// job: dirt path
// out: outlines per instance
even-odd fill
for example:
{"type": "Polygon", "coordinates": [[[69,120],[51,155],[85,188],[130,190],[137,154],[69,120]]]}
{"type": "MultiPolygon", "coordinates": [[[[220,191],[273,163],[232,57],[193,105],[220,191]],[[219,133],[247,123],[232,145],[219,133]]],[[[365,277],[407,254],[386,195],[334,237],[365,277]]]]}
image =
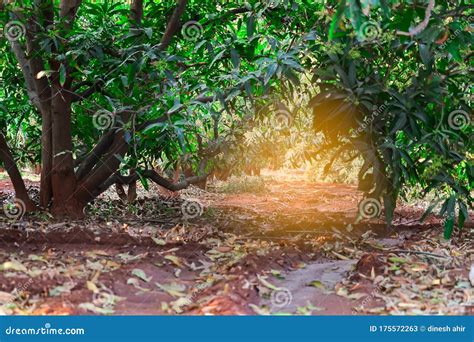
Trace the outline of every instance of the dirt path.
{"type": "Polygon", "coordinates": [[[474,294],[467,278],[468,270],[474,250],[472,230],[468,229],[448,243],[440,239],[441,227],[440,220],[433,217],[423,224],[412,222],[421,211],[406,207],[398,209],[394,229],[387,230],[382,220],[375,219],[356,222],[361,194],[352,186],[336,184],[316,184],[305,181],[303,175],[294,174],[284,180],[267,179],[267,190],[260,193],[221,194],[193,189],[182,192],[181,198],[166,199],[147,196],[131,207],[109,198],[97,201],[90,209],[91,220],[76,222],[46,222],[42,216],[30,217],[14,222],[4,221],[0,233],[0,312],[19,314],[261,314],[276,313],[309,314],[435,313],[460,314],[472,309],[474,294]],[[183,206],[190,203],[203,205],[202,215],[191,218],[183,215],[183,206]]]}

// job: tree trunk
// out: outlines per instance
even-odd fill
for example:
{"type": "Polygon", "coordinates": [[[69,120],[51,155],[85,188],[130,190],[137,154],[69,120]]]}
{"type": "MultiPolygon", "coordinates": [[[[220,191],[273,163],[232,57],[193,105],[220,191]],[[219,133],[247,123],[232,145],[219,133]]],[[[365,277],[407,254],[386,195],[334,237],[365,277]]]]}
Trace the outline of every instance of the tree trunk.
{"type": "Polygon", "coordinates": [[[76,179],[74,171],[74,163],[72,153],[73,148],[72,143],[71,116],[71,98],[70,93],[61,87],[57,82],[53,82],[52,89],[53,96],[52,101],[52,154],[52,172],[51,176],[53,195],[53,202],[52,213],[57,217],[62,217],[67,216],[73,218],[77,218],[82,216],[82,208],[80,208],[78,214],[77,204],[74,197],[76,189],[76,179]]]}
{"type": "MultiPolygon", "coordinates": [[[[44,50],[38,43],[38,38],[45,32],[52,29],[57,31],[60,36],[67,37],[72,27],[82,0],[59,0],[59,11],[55,10],[57,2],[38,0],[35,4],[33,14],[26,22],[27,26],[25,35],[26,49],[24,54],[20,44],[12,45],[26,81],[27,89],[31,101],[40,112],[42,117],[41,156],[41,180],[40,203],[43,208],[50,208],[55,217],[81,218],[86,204],[93,200],[107,187],[114,184],[114,179],[120,175],[118,169],[129,148],[124,130],[115,128],[105,135],[75,172],[74,168],[71,120],[71,105],[77,95],[73,91],[74,76],[69,73],[71,69],[64,60],[54,60],[57,46],[53,46],[48,60],[42,57],[44,50]],[[44,70],[52,70],[55,72],[45,75],[44,70]],[[59,14],[59,21],[55,21],[55,14],[59,14]]],[[[159,49],[164,51],[169,45],[173,37],[179,30],[181,18],[188,0],[179,0],[160,41],[159,49]]],[[[21,175],[15,165],[4,139],[1,154],[4,163],[15,167],[7,167],[18,195],[24,198],[26,203],[30,203],[21,175]]],[[[131,0],[131,29],[139,27],[143,17],[143,0],[131,0]]],[[[151,174],[154,181],[174,190],[178,190],[188,185],[188,180],[178,184],[174,184],[156,174],[151,174]]],[[[136,197],[136,188],[137,174],[131,173],[128,191],[128,200],[133,201],[136,197]]],[[[125,123],[129,121],[131,112],[122,110],[119,121],[125,123]]],[[[65,43],[63,47],[67,53],[69,44],[65,43]]],[[[190,181],[201,181],[199,177],[190,181]]],[[[92,88],[90,94],[98,89],[92,88]]]]}
{"type": "Polygon", "coordinates": [[[36,92],[35,96],[39,98],[38,108],[41,114],[42,120],[41,149],[41,161],[42,167],[41,171],[40,200],[40,206],[44,208],[48,208],[51,202],[52,196],[51,171],[52,171],[52,137],[51,132],[52,128],[51,109],[51,90],[47,77],[38,77],[38,73],[46,69],[44,61],[38,56],[36,52],[41,50],[36,39],[36,35],[41,31],[40,25],[44,27],[49,26],[53,24],[54,11],[52,3],[46,5],[46,3],[41,8],[42,15],[37,18],[30,18],[26,32],[26,52],[23,64],[19,58],[20,65],[26,78],[32,78],[29,82],[34,88],[36,92]]]}
{"type": "MultiPolygon", "coordinates": [[[[130,183],[128,187],[128,196],[127,194],[128,203],[132,203],[136,200],[137,196],[137,181],[134,181],[130,183]]],[[[136,170],[134,169],[133,168],[130,172],[131,177],[132,176],[136,174],[136,170]]]]}
{"type": "Polygon", "coordinates": [[[49,108],[47,111],[42,112],[42,129],[41,142],[42,146],[41,161],[42,167],[41,165],[40,190],[40,206],[44,208],[48,208],[52,199],[52,184],[51,180],[52,164],[52,128],[51,113],[49,108]]]}
{"type": "Polygon", "coordinates": [[[143,16],[143,0],[134,0],[131,2],[130,9],[130,15],[131,23],[132,27],[140,26],[143,16]]]}
{"type": "Polygon", "coordinates": [[[26,187],[20,172],[14,160],[4,136],[1,132],[0,135],[0,159],[3,163],[8,174],[14,187],[16,197],[20,200],[25,204],[25,208],[27,212],[36,210],[37,208],[33,201],[29,197],[26,187]]]}
{"type": "Polygon", "coordinates": [[[120,200],[124,203],[128,202],[127,201],[127,195],[124,188],[122,184],[115,183],[116,191],[116,192],[120,200]]]}
{"type": "Polygon", "coordinates": [[[82,179],[78,185],[78,191],[75,196],[78,202],[84,207],[87,203],[91,201],[96,197],[96,193],[101,184],[102,184],[114,174],[119,168],[121,161],[117,156],[123,157],[128,150],[128,144],[125,139],[123,130],[121,131],[114,136],[114,140],[108,151],[83,181],[82,179]]]}

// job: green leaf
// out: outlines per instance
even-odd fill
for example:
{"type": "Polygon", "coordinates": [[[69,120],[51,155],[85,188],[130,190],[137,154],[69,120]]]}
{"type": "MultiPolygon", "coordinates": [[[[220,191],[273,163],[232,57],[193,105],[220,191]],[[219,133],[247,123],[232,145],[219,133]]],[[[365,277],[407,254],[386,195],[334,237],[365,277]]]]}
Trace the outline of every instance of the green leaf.
{"type": "Polygon", "coordinates": [[[460,53],[458,44],[456,44],[458,43],[454,41],[447,44],[446,49],[451,55],[456,62],[463,62],[463,59],[460,53]]]}
{"type": "Polygon", "coordinates": [[[57,286],[49,290],[49,296],[54,297],[60,296],[66,293],[70,293],[71,291],[76,285],[74,282],[67,282],[62,285],[57,286]]]}
{"type": "Polygon", "coordinates": [[[431,63],[432,55],[429,46],[425,44],[420,44],[419,47],[420,55],[423,62],[425,66],[429,66],[431,63]]]}
{"type": "Polygon", "coordinates": [[[231,60],[234,67],[234,69],[239,69],[240,63],[240,58],[239,54],[236,49],[232,48],[231,51],[231,60]]]}
{"type": "Polygon", "coordinates": [[[329,34],[328,35],[329,41],[332,41],[335,35],[337,28],[345,10],[346,2],[345,0],[340,0],[338,6],[338,8],[335,15],[333,16],[329,30],[329,34]]]}
{"type": "Polygon", "coordinates": [[[388,258],[389,261],[393,263],[403,264],[409,262],[406,259],[398,257],[392,257],[388,258]]]}
{"type": "Polygon", "coordinates": [[[182,108],[183,106],[178,98],[176,100],[175,98],[174,105],[168,110],[167,114],[172,114],[176,112],[182,108]]]}
{"type": "Polygon", "coordinates": [[[464,226],[464,224],[468,217],[469,217],[467,207],[465,203],[463,201],[459,200],[458,203],[459,208],[458,217],[458,225],[461,230],[464,226]]]}
{"type": "Polygon", "coordinates": [[[446,209],[447,217],[444,224],[444,237],[449,240],[451,236],[453,231],[455,220],[455,215],[454,208],[455,210],[456,197],[455,195],[451,195],[449,199],[447,201],[447,205],[446,209]]]}
{"type": "Polygon", "coordinates": [[[166,241],[165,240],[154,237],[151,237],[151,238],[157,245],[162,246],[166,245],[166,241]]]}
{"type": "Polygon", "coordinates": [[[176,283],[166,284],[155,283],[155,285],[163,291],[174,297],[183,297],[187,295],[183,292],[186,290],[186,286],[183,284],[176,283]]]}
{"type": "Polygon", "coordinates": [[[431,214],[433,210],[438,204],[441,200],[442,199],[437,199],[429,205],[429,206],[425,211],[420,220],[422,222],[431,214]]]}
{"type": "Polygon", "coordinates": [[[152,38],[153,30],[152,28],[148,27],[147,27],[143,29],[147,37],[150,39],[152,38]]]}
{"type": "Polygon", "coordinates": [[[313,280],[315,281],[311,281],[307,286],[311,286],[324,290],[326,289],[324,285],[321,281],[317,280],[313,280]]]}
{"type": "Polygon", "coordinates": [[[270,289],[276,291],[280,289],[276,286],[267,281],[265,276],[263,276],[257,275],[257,277],[264,286],[270,289]]]}
{"type": "Polygon", "coordinates": [[[59,77],[60,85],[63,87],[66,81],[66,69],[64,65],[65,64],[61,64],[59,70],[59,77]]]}
{"type": "Polygon", "coordinates": [[[265,85],[268,84],[269,80],[272,78],[276,71],[278,67],[278,65],[277,63],[273,63],[267,68],[267,72],[264,79],[264,83],[265,85]]]}
{"type": "Polygon", "coordinates": [[[136,268],[134,269],[133,269],[131,273],[138,278],[146,282],[148,282],[153,278],[151,277],[147,277],[144,271],[140,269],[136,268]]]}
{"type": "Polygon", "coordinates": [[[157,123],[150,124],[142,131],[145,133],[146,133],[151,130],[157,127],[163,127],[167,125],[168,124],[163,122],[159,122],[157,123]]]}
{"type": "Polygon", "coordinates": [[[250,40],[253,36],[255,29],[255,17],[254,15],[250,15],[247,20],[247,35],[250,40]]]}
{"type": "Polygon", "coordinates": [[[140,181],[140,182],[146,191],[150,190],[149,189],[149,186],[148,179],[142,175],[142,173],[137,170],[136,172],[139,177],[140,181]]]}
{"type": "Polygon", "coordinates": [[[405,126],[407,122],[407,117],[406,113],[403,112],[399,114],[397,120],[394,125],[390,132],[390,134],[393,134],[405,127],[405,126]]]}
{"type": "Polygon", "coordinates": [[[210,69],[214,64],[217,61],[221,59],[226,51],[227,50],[223,50],[217,54],[214,58],[209,66],[210,69]]]}

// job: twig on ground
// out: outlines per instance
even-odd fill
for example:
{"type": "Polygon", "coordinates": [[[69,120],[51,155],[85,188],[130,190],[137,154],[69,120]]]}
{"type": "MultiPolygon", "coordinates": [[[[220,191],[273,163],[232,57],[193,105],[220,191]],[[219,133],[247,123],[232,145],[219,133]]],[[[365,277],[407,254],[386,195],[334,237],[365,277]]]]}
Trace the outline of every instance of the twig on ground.
{"type": "Polygon", "coordinates": [[[398,253],[415,254],[419,254],[433,257],[442,258],[449,258],[448,256],[427,252],[420,251],[406,250],[386,250],[386,252],[393,253],[398,253]]]}

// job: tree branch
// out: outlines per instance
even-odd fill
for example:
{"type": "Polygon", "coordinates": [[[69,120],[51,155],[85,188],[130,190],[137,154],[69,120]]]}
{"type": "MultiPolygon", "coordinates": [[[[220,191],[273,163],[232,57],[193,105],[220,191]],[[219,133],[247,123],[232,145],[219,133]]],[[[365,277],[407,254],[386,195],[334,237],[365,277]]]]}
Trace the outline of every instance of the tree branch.
{"type": "Polygon", "coordinates": [[[82,0],[61,0],[59,13],[61,18],[65,19],[65,27],[66,29],[70,29],[75,18],[77,11],[80,6],[82,2],[82,0]]]}
{"type": "Polygon", "coordinates": [[[33,105],[41,112],[41,104],[36,86],[36,84],[29,61],[28,61],[22,48],[20,44],[16,41],[11,41],[11,47],[19,64],[21,70],[25,81],[28,96],[33,105]]]}
{"type": "Polygon", "coordinates": [[[143,14],[143,0],[133,0],[130,5],[130,12],[131,26],[133,27],[140,26],[142,22],[143,14]]]}
{"type": "Polygon", "coordinates": [[[33,202],[29,197],[24,181],[20,172],[14,160],[5,138],[3,134],[0,131],[0,159],[3,163],[8,174],[14,187],[15,192],[17,198],[21,200],[25,205],[26,211],[33,211],[37,209],[36,205],[33,202]]]}
{"type": "MultiPolygon", "coordinates": [[[[169,115],[165,114],[156,119],[146,121],[139,125],[136,130],[141,131],[145,129],[149,126],[155,124],[162,123],[169,119],[169,115]]],[[[217,100],[216,96],[200,96],[193,100],[192,101],[192,102],[196,102],[203,103],[203,104],[213,102],[217,100]]]]}
{"type": "Polygon", "coordinates": [[[171,42],[171,40],[179,28],[180,26],[180,20],[184,12],[188,0],[178,0],[178,3],[168,23],[159,45],[159,50],[164,50],[168,47],[171,42]]]}
{"type": "Polygon", "coordinates": [[[425,11],[425,17],[422,22],[421,22],[415,27],[409,30],[409,32],[400,31],[396,31],[398,35],[410,36],[414,36],[422,32],[428,25],[431,15],[431,13],[435,5],[435,0],[430,0],[428,5],[425,11]]]}
{"type": "Polygon", "coordinates": [[[79,93],[75,92],[71,95],[71,101],[74,102],[79,102],[85,99],[99,91],[101,91],[103,86],[104,86],[104,82],[101,80],[97,80],[87,89],[79,93]]]}
{"type": "Polygon", "coordinates": [[[78,184],[78,191],[75,198],[81,203],[87,203],[96,197],[97,189],[100,189],[102,184],[114,174],[119,167],[122,159],[128,151],[128,144],[125,138],[125,133],[122,129],[118,134],[115,135],[112,143],[106,154],[104,154],[103,160],[99,159],[93,170],[78,184]]]}
{"type": "MultiPolygon", "coordinates": [[[[157,184],[171,191],[178,191],[187,188],[189,185],[198,183],[204,181],[208,177],[208,173],[200,176],[195,176],[187,178],[181,182],[175,183],[163,177],[153,170],[145,170],[140,173],[140,175],[151,180],[157,184]]],[[[127,176],[120,175],[119,173],[116,173],[110,177],[99,187],[98,191],[95,195],[99,195],[110,187],[114,184],[131,184],[135,182],[140,178],[138,174],[134,174],[127,176]]]]}
{"type": "Polygon", "coordinates": [[[100,140],[92,150],[87,156],[80,164],[76,172],[76,176],[79,181],[81,180],[90,172],[100,159],[107,151],[110,147],[114,139],[115,134],[115,130],[109,130],[100,140]]]}

